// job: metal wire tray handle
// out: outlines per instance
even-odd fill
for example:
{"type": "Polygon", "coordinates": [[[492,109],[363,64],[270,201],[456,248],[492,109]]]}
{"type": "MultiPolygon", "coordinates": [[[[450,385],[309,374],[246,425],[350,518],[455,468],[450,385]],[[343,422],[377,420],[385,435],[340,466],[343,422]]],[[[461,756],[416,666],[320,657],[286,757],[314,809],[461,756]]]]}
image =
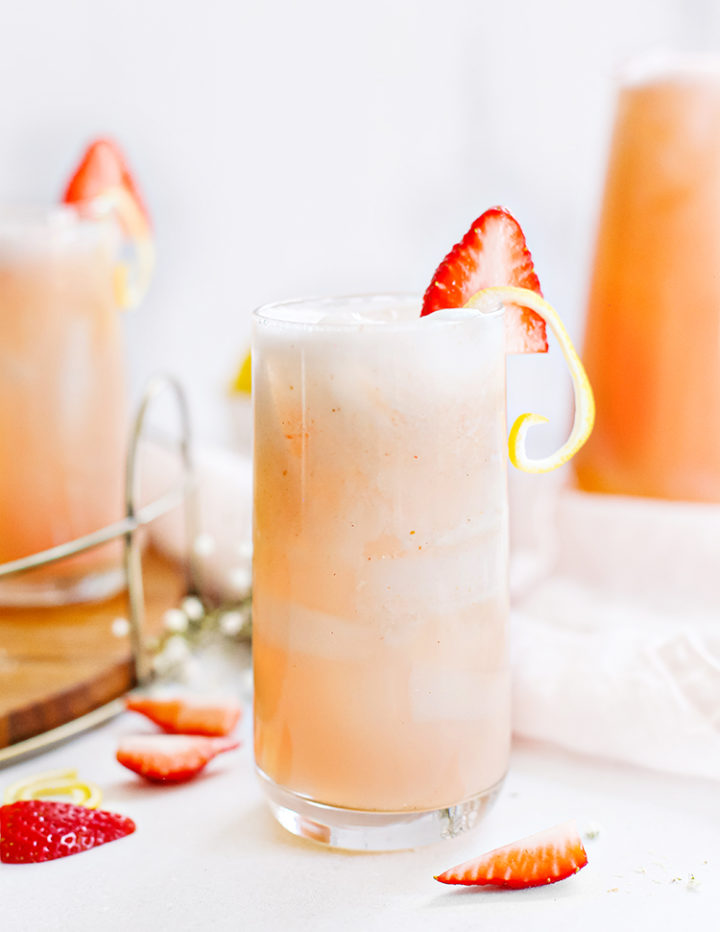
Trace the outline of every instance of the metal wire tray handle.
{"type": "MultiPolygon", "coordinates": [[[[192,454],[192,442],[189,409],[185,393],[178,380],[171,376],[158,374],[152,377],[145,389],[131,428],[125,469],[125,518],[84,536],[17,560],[0,564],[0,579],[49,565],[63,559],[92,549],[119,538],[123,539],[123,560],[127,586],[128,611],[134,682],[143,686],[152,678],[152,664],[145,641],[145,609],[140,534],[140,530],[177,507],[183,505],[186,549],[187,594],[196,594],[199,586],[199,573],[193,545],[198,533],[197,485],[192,454]],[[173,396],[179,416],[180,427],[177,445],[182,467],[182,477],[178,485],[150,503],[139,507],[139,450],[149,412],[158,397],[168,392],[173,396]]],[[[109,720],[125,707],[118,698],[70,722],[21,742],[0,749],[0,766],[48,748],[109,720]]]]}

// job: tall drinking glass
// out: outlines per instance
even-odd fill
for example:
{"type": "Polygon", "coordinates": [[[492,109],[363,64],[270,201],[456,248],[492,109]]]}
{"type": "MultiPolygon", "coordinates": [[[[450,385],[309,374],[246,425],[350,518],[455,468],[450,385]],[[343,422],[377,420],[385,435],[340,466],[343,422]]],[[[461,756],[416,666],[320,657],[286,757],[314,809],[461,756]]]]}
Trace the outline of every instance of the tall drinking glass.
{"type": "MultiPolygon", "coordinates": [[[[0,563],[9,562],[72,540],[120,519],[123,513],[123,467],[126,426],[123,342],[113,283],[118,249],[118,233],[110,221],[83,219],[70,207],[4,211],[0,213],[0,563]]],[[[123,585],[120,544],[114,543],[33,571],[0,579],[0,604],[57,604],[109,596],[123,585]]]]}
{"type": "Polygon", "coordinates": [[[591,286],[584,357],[597,399],[597,420],[593,436],[574,461],[579,484],[585,490],[693,501],[720,502],[720,177],[720,60],[668,56],[631,65],[620,86],[591,286]]]}
{"type": "Polygon", "coordinates": [[[270,805],[279,821],[292,832],[340,847],[380,849],[409,847],[458,833],[472,826],[501,783],[507,767],[511,729],[508,649],[507,524],[504,313],[500,305],[490,311],[450,310],[419,318],[420,298],[402,296],[363,296],[299,301],[264,307],[254,314],[253,363],[255,500],[253,620],[255,759],[270,805]]]}

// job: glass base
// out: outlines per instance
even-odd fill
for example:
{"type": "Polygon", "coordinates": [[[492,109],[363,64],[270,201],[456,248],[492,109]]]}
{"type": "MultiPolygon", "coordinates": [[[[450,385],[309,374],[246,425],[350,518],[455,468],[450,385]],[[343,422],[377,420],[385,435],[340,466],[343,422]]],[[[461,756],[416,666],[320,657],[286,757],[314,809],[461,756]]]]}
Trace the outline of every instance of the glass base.
{"type": "Polygon", "coordinates": [[[49,577],[33,580],[32,571],[4,581],[0,578],[0,605],[18,607],[48,607],[106,600],[118,594],[126,588],[125,574],[123,568],[117,567],[100,572],[86,573],[81,576],[59,577],[49,577]]]}
{"type": "Polygon", "coordinates": [[[359,851],[389,851],[416,848],[454,837],[474,828],[495,800],[502,786],[504,778],[490,788],[451,807],[410,812],[388,812],[346,809],[314,802],[280,787],[265,774],[258,769],[263,788],[274,816],[283,827],[293,834],[331,847],[359,851]]]}

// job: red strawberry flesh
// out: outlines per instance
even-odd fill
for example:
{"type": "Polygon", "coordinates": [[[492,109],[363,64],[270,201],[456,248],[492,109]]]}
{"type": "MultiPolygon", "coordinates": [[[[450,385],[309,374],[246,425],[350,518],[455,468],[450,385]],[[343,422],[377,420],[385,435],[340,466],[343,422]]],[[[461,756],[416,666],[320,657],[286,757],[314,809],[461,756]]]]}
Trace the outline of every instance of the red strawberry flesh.
{"type": "MultiPolygon", "coordinates": [[[[542,295],[540,284],[520,225],[505,207],[492,207],[477,218],[461,241],[455,245],[438,267],[425,293],[421,313],[421,317],[440,309],[462,307],[477,291],[494,286],[512,286],[526,288],[542,295]]],[[[528,352],[546,352],[548,347],[544,322],[534,311],[515,305],[507,305],[506,310],[506,349],[507,353],[528,352]]]]}
{"type": "Polygon", "coordinates": [[[233,701],[205,701],[188,697],[168,698],[156,698],[140,695],[129,695],[126,699],[126,708],[144,715],[167,732],[173,733],[212,736],[226,736],[235,728],[242,714],[242,710],[239,704],[233,701]]]}
{"type": "Polygon", "coordinates": [[[7,863],[26,863],[47,861],[72,855],[123,837],[136,831],[134,822],[124,816],[102,810],[94,810],[70,803],[40,800],[24,800],[0,807],[0,861],[7,863]]]}
{"type": "Polygon", "coordinates": [[[116,755],[118,762],[151,782],[168,783],[176,783],[189,780],[202,770],[210,760],[219,754],[239,747],[239,742],[229,738],[166,734],[157,734],[131,737],[123,740],[120,744],[116,755]]]}
{"type": "Polygon", "coordinates": [[[146,221],[150,223],[149,215],[137,186],[130,172],[122,152],[115,142],[106,138],[101,138],[91,142],[67,186],[63,198],[64,203],[80,203],[90,201],[102,195],[114,187],[124,187],[134,199],[145,217],[146,221]]]}
{"type": "Polygon", "coordinates": [[[510,888],[523,888],[553,883],[571,876],[587,864],[587,856],[574,822],[570,821],[546,830],[490,852],[456,866],[439,875],[434,879],[447,884],[476,885],[489,885],[510,888]]]}

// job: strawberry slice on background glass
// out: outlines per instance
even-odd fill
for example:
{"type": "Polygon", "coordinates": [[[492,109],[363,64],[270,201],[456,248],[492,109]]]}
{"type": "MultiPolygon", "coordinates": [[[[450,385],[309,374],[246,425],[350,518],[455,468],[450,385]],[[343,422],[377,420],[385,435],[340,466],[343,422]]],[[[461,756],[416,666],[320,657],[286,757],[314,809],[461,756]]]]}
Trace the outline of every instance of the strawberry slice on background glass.
{"type": "Polygon", "coordinates": [[[493,850],[474,859],[464,862],[434,877],[442,883],[477,886],[488,885],[516,889],[551,884],[575,874],[588,863],[586,852],[574,821],[569,821],[502,847],[493,850]]]}
{"type": "Polygon", "coordinates": [[[135,830],[135,823],[127,817],[103,810],[92,809],[71,803],[41,800],[23,800],[0,807],[0,861],[7,864],[32,863],[52,860],[76,854],[132,834],[135,830]]]}
{"type": "Polygon", "coordinates": [[[133,199],[144,217],[147,227],[151,225],[150,217],[138,187],[129,169],[125,158],[119,146],[110,138],[99,138],[89,145],[73,175],[67,185],[62,199],[63,203],[75,204],[104,196],[109,190],[119,187],[124,188],[133,199]]]}
{"type": "Polygon", "coordinates": [[[135,307],[141,302],[149,286],[155,263],[155,252],[150,219],[146,206],[121,150],[115,142],[106,138],[98,138],[89,145],[66,187],[62,201],[77,209],[82,216],[101,218],[109,215],[115,219],[123,235],[124,254],[116,267],[116,279],[115,284],[119,305],[126,308],[135,307]]]}
{"type": "MultiPolygon", "coordinates": [[[[513,286],[528,289],[542,296],[541,288],[523,232],[518,222],[506,208],[497,206],[487,210],[475,220],[461,241],[455,245],[438,267],[424,295],[421,317],[441,309],[463,307],[478,292],[493,286],[513,286]]],[[[548,348],[545,323],[541,317],[530,309],[517,304],[506,304],[506,353],[546,352],[548,348]]]]}

